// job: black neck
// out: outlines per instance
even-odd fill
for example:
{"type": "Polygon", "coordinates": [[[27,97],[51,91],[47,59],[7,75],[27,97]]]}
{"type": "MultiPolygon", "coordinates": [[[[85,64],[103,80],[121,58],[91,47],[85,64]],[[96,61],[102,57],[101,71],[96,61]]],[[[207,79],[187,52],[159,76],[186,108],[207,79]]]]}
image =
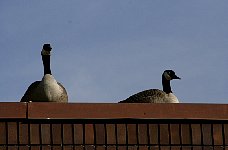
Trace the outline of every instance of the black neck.
{"type": "Polygon", "coordinates": [[[44,75],[47,74],[51,74],[50,63],[50,55],[42,55],[42,58],[44,70],[44,75]]]}
{"type": "Polygon", "coordinates": [[[167,80],[163,75],[162,78],[163,91],[168,94],[168,93],[172,93],[170,84],[170,80],[167,80]]]}

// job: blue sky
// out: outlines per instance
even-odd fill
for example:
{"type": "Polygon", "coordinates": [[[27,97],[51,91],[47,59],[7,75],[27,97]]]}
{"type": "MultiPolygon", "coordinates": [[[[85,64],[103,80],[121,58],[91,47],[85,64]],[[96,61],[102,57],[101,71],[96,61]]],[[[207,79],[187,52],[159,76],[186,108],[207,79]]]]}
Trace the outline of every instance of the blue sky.
{"type": "Polygon", "coordinates": [[[42,78],[43,71],[40,53],[43,43],[51,43],[53,50],[51,61],[52,72],[56,79],[64,85],[68,92],[70,102],[84,102],[115,103],[143,90],[154,88],[162,89],[161,80],[161,73],[167,69],[172,69],[183,79],[179,81],[172,81],[172,90],[182,103],[228,103],[228,82],[227,78],[228,72],[228,1],[224,0],[215,1],[211,0],[118,0],[69,0],[65,1],[55,0],[26,1],[26,0],[15,1],[1,0],[0,5],[0,43],[1,47],[0,64],[1,71],[0,86],[0,101],[5,102],[16,102],[20,100],[28,86],[33,82],[42,78]]]}

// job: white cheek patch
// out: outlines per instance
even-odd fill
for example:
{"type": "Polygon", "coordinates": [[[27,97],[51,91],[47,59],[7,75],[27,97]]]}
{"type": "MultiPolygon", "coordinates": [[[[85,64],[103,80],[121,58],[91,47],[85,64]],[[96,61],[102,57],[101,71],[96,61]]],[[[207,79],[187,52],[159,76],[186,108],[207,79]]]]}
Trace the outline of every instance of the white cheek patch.
{"type": "Polygon", "coordinates": [[[166,72],[164,72],[164,77],[168,80],[172,80],[172,79],[168,73],[166,72]]]}
{"type": "Polygon", "coordinates": [[[44,55],[50,55],[50,51],[45,51],[47,50],[42,49],[41,54],[44,55]]]}

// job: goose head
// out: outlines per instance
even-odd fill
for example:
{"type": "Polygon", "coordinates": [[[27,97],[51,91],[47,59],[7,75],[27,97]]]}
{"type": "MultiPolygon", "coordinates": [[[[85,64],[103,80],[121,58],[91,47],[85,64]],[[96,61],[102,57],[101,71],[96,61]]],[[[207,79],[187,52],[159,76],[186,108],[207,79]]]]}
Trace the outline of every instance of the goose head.
{"type": "Polygon", "coordinates": [[[163,77],[167,80],[169,81],[175,79],[181,79],[181,78],[177,76],[173,70],[165,70],[163,74],[163,77]]]}
{"type": "Polygon", "coordinates": [[[41,50],[41,55],[44,56],[46,55],[49,56],[51,55],[51,52],[52,48],[50,44],[44,44],[43,47],[42,52],[41,50]]]}
{"type": "Polygon", "coordinates": [[[167,93],[168,95],[168,93],[172,93],[170,82],[171,80],[176,79],[181,79],[181,78],[177,76],[173,70],[165,70],[162,75],[162,79],[163,91],[167,93]]]}

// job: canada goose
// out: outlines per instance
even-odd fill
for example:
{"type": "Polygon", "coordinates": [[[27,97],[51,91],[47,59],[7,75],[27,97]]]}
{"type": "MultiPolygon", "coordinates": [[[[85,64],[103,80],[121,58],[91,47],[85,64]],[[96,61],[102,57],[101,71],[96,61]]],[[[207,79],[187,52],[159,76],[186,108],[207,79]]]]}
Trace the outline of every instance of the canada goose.
{"type": "Polygon", "coordinates": [[[182,79],[177,76],[176,75],[174,71],[170,70],[165,70],[163,74],[162,75],[162,79],[163,91],[158,89],[151,89],[140,92],[131,96],[125,100],[118,102],[121,103],[179,103],[178,99],[177,98],[172,92],[170,84],[170,81],[173,79],[182,79]]]}
{"type": "Polygon", "coordinates": [[[41,81],[36,81],[30,85],[24,95],[21,100],[21,102],[64,102],[68,102],[68,96],[66,91],[64,87],[58,82],[55,79],[51,72],[50,66],[50,62],[51,48],[50,44],[44,44],[41,52],[44,70],[44,75],[41,81]]]}

